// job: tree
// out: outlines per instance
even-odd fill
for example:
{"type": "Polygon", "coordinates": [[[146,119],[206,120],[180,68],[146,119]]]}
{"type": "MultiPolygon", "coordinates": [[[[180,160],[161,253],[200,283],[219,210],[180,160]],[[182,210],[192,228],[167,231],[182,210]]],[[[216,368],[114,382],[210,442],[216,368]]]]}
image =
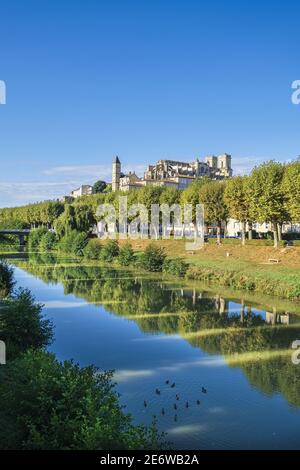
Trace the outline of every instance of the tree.
{"type": "Polygon", "coordinates": [[[291,221],[298,223],[300,222],[300,159],[290,164],[285,167],[282,185],[283,194],[284,202],[284,206],[289,215],[291,221]]]}
{"type": "Polygon", "coordinates": [[[99,180],[98,181],[94,183],[93,188],[93,193],[95,194],[99,193],[103,193],[106,189],[107,187],[107,183],[105,181],[99,180]]]}
{"type": "Polygon", "coordinates": [[[229,216],[237,220],[241,223],[242,227],[241,234],[242,232],[242,245],[245,245],[245,235],[246,223],[250,220],[249,207],[247,193],[245,185],[247,177],[237,176],[236,177],[229,179],[226,183],[224,195],[224,199],[229,211],[229,216]]]}
{"type": "Polygon", "coordinates": [[[1,339],[5,341],[7,349],[8,359],[13,360],[28,349],[40,349],[46,347],[52,342],[53,336],[53,326],[51,321],[43,317],[42,310],[42,305],[37,303],[28,289],[20,289],[9,298],[4,302],[0,311],[0,333],[1,339]]]}
{"type": "Polygon", "coordinates": [[[267,222],[271,222],[274,236],[274,247],[278,247],[278,227],[287,219],[287,213],[284,207],[284,196],[282,187],[282,183],[284,171],[284,167],[281,163],[273,161],[269,161],[255,168],[252,172],[247,182],[248,199],[249,203],[249,209],[252,219],[262,223],[267,222]]]}
{"type": "Polygon", "coordinates": [[[217,181],[211,181],[205,184],[200,190],[200,200],[204,205],[205,219],[208,224],[215,223],[217,228],[217,241],[219,245],[221,242],[221,233],[222,223],[227,221],[229,216],[228,209],[225,203],[224,198],[225,187],[226,183],[217,181]]]}
{"type": "Polygon", "coordinates": [[[112,385],[112,372],[101,372],[92,366],[82,368],[70,361],[58,362],[52,354],[42,351],[27,351],[24,355],[0,368],[0,418],[2,425],[0,429],[1,449],[36,450],[63,450],[158,449],[164,447],[161,437],[154,427],[134,426],[130,415],[125,415],[112,385]]]}

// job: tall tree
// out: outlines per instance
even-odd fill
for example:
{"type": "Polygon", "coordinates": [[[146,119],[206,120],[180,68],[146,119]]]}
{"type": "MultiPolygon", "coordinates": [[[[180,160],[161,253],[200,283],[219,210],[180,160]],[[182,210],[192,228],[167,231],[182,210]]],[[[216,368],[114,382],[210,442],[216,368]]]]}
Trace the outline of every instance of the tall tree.
{"type": "Polygon", "coordinates": [[[221,233],[222,223],[227,221],[229,214],[227,206],[224,199],[224,195],[226,184],[225,182],[211,181],[204,185],[200,190],[200,200],[204,205],[205,215],[205,219],[207,223],[212,224],[216,224],[217,230],[217,241],[219,245],[221,242],[221,233]]]}
{"type": "Polygon", "coordinates": [[[296,160],[298,161],[293,162],[285,167],[283,179],[282,186],[284,201],[284,206],[289,215],[291,221],[296,223],[300,223],[300,159],[296,160]]]}
{"type": "Polygon", "coordinates": [[[278,226],[282,224],[287,218],[287,214],[284,207],[284,199],[282,185],[284,171],[284,167],[280,162],[270,161],[254,168],[247,182],[248,193],[249,197],[249,208],[252,219],[261,223],[271,222],[274,236],[274,247],[278,247],[278,226]]]}
{"type": "Polygon", "coordinates": [[[247,195],[246,185],[247,177],[237,176],[236,177],[229,179],[226,184],[224,195],[224,199],[228,209],[230,217],[231,217],[237,220],[241,223],[242,245],[245,245],[245,238],[246,224],[250,219],[249,207],[247,195]]]}

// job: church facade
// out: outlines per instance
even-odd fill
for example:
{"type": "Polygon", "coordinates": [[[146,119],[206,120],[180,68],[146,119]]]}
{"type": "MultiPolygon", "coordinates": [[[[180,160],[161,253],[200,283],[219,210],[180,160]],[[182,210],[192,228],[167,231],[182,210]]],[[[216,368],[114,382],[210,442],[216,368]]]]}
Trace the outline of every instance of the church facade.
{"type": "Polygon", "coordinates": [[[121,163],[118,157],[115,158],[112,165],[112,191],[128,191],[131,189],[138,189],[148,185],[165,186],[174,187],[178,189],[184,189],[197,178],[205,176],[215,180],[221,180],[232,176],[231,155],[227,154],[223,154],[219,156],[207,156],[203,162],[198,159],[192,162],[184,162],[169,160],[160,160],[154,165],[149,165],[141,179],[134,171],[124,175],[121,170],[121,163]]]}

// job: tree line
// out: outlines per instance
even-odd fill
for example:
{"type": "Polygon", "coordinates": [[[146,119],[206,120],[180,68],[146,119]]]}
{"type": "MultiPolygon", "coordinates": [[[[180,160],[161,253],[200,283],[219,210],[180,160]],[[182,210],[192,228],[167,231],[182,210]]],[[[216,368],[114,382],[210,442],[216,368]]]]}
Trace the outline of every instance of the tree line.
{"type": "Polygon", "coordinates": [[[218,242],[220,242],[222,228],[230,218],[236,219],[241,224],[241,240],[244,245],[246,237],[246,228],[248,224],[250,239],[252,235],[252,226],[253,222],[264,223],[271,223],[275,247],[281,239],[283,223],[300,223],[300,159],[290,163],[284,164],[272,160],[264,163],[254,168],[249,176],[236,176],[224,181],[215,181],[205,177],[197,179],[184,190],[180,190],[170,187],[146,186],[140,189],[133,189],[126,193],[104,191],[90,196],[84,196],[69,203],[58,201],[46,201],[20,207],[0,209],[0,226],[5,227],[6,224],[18,223],[34,228],[42,226],[49,228],[54,228],[59,236],[63,236],[71,230],[88,231],[97,221],[96,211],[99,204],[110,203],[114,205],[118,215],[119,195],[128,196],[128,206],[138,203],[144,204],[150,210],[152,204],[191,204],[195,205],[201,203],[205,205],[205,224],[216,226],[218,242]]]}

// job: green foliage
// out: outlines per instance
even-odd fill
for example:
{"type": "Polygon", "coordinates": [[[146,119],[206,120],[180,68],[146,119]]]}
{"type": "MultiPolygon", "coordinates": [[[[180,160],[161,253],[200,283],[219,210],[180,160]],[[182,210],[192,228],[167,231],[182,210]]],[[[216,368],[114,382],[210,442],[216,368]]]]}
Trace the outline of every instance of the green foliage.
{"type": "Polygon", "coordinates": [[[19,359],[11,362],[0,369],[0,418],[2,425],[0,431],[1,449],[27,450],[32,449],[63,450],[74,449],[78,450],[145,449],[161,449],[160,437],[154,427],[148,429],[141,426],[133,426],[129,415],[124,414],[119,404],[111,382],[111,372],[100,373],[93,367],[82,368],[71,362],[59,363],[52,354],[40,351],[29,351],[19,359]]]}
{"type": "Polygon", "coordinates": [[[13,269],[8,265],[4,262],[0,261],[0,298],[6,297],[12,290],[14,285],[14,282],[13,269]]]}
{"type": "Polygon", "coordinates": [[[284,207],[284,197],[282,184],[284,172],[284,166],[280,163],[273,161],[269,161],[255,168],[247,181],[247,185],[249,209],[252,220],[255,220],[261,223],[268,221],[272,223],[274,235],[274,246],[277,246],[278,236],[278,231],[277,224],[284,222],[287,219],[288,215],[284,207]]]}
{"type": "Polygon", "coordinates": [[[97,239],[90,239],[87,244],[83,251],[85,259],[86,258],[92,260],[96,260],[100,259],[101,252],[102,246],[97,239]]]}
{"type": "Polygon", "coordinates": [[[282,184],[284,203],[285,210],[288,212],[290,220],[296,223],[300,223],[300,160],[298,160],[286,166],[284,173],[282,184]]]}
{"type": "Polygon", "coordinates": [[[196,214],[196,205],[200,203],[200,192],[202,187],[207,184],[210,180],[208,177],[204,177],[196,179],[193,183],[192,183],[183,191],[181,193],[180,201],[182,206],[184,206],[184,204],[192,204],[193,208],[193,222],[195,222],[196,214]]]}
{"type": "Polygon", "coordinates": [[[49,231],[43,235],[42,236],[40,240],[39,247],[39,251],[42,252],[46,253],[50,251],[52,251],[56,248],[57,238],[55,233],[53,232],[49,232],[49,231]]]}
{"type": "Polygon", "coordinates": [[[48,232],[47,228],[43,227],[39,227],[41,228],[34,229],[29,233],[28,240],[28,247],[29,251],[37,251],[39,250],[39,246],[44,235],[46,235],[48,232]]]}
{"type": "Polygon", "coordinates": [[[163,267],[164,261],[166,257],[164,250],[160,247],[151,242],[146,248],[140,257],[139,264],[142,268],[148,271],[153,272],[161,272],[163,267]]]}
{"type": "Polygon", "coordinates": [[[44,348],[51,342],[53,333],[52,332],[53,328],[52,323],[48,320],[43,318],[42,313],[42,305],[36,303],[34,298],[28,289],[20,289],[2,304],[0,311],[0,338],[6,342],[7,354],[9,360],[13,359],[29,348],[36,349],[44,348]]]}
{"type": "Polygon", "coordinates": [[[107,187],[107,183],[105,181],[99,180],[93,185],[93,192],[94,194],[99,193],[103,193],[107,187]]]}
{"type": "Polygon", "coordinates": [[[229,216],[228,209],[224,199],[224,194],[226,185],[224,182],[216,181],[210,181],[201,187],[200,192],[200,200],[203,205],[204,203],[204,210],[205,222],[209,224],[216,224],[217,228],[217,239],[218,243],[222,242],[220,238],[222,223],[226,222],[229,216]]]}
{"type": "Polygon", "coordinates": [[[64,211],[56,220],[54,224],[54,227],[57,234],[59,238],[61,238],[66,235],[70,233],[71,231],[76,229],[75,211],[73,206],[69,204],[66,204],[65,207],[64,211]]]}
{"type": "Polygon", "coordinates": [[[88,239],[86,233],[75,231],[77,230],[73,230],[65,235],[60,241],[58,245],[58,250],[68,254],[72,254],[76,256],[83,256],[84,253],[84,249],[88,243],[88,239]]]}
{"type": "Polygon", "coordinates": [[[131,244],[130,243],[126,243],[120,248],[119,253],[118,259],[119,263],[123,266],[128,266],[134,262],[135,258],[135,256],[134,251],[131,244]]]}
{"type": "Polygon", "coordinates": [[[119,246],[117,241],[115,240],[108,240],[103,246],[101,250],[100,256],[103,261],[110,262],[114,260],[119,254],[119,246]]]}
{"type": "Polygon", "coordinates": [[[182,259],[178,258],[167,258],[164,260],[163,267],[163,272],[174,275],[180,277],[184,277],[187,271],[188,267],[187,263],[185,263],[182,259]]]}

